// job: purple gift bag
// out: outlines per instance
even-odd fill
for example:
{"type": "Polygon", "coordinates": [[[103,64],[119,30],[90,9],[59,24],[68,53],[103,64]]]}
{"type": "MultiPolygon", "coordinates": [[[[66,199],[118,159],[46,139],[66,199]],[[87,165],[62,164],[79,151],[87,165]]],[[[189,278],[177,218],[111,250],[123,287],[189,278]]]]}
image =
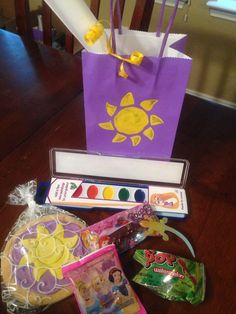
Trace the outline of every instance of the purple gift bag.
{"type": "MultiPolygon", "coordinates": [[[[169,158],[171,155],[186,88],[191,68],[192,59],[182,54],[184,39],[177,41],[168,48],[166,46],[171,27],[175,17],[179,1],[177,1],[166,31],[163,35],[157,56],[144,56],[140,65],[128,63],[108,54],[96,54],[84,51],[82,55],[84,92],[85,117],[87,150],[110,154],[141,157],[154,157],[169,158]],[[125,70],[127,79],[119,75],[122,66],[125,70]]],[[[163,13],[165,0],[161,8],[160,17],[163,13]]],[[[115,39],[114,32],[112,38],[115,39]]]]}

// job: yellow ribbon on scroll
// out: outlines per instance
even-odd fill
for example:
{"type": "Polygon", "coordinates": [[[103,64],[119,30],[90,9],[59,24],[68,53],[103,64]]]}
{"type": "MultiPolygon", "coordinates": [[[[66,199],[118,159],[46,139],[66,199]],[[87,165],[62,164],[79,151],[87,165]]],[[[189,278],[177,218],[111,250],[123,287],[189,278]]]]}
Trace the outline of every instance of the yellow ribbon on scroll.
{"type": "Polygon", "coordinates": [[[85,34],[84,39],[86,43],[90,46],[92,46],[102,35],[104,31],[104,29],[103,25],[99,22],[98,22],[90,28],[88,32],[85,34]]]}

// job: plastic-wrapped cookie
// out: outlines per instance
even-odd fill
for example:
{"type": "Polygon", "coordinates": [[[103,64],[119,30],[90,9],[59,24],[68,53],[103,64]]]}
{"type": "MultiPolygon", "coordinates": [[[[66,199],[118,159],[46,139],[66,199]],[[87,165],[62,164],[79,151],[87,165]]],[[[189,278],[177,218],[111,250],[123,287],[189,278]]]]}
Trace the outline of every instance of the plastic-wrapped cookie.
{"type": "Polygon", "coordinates": [[[79,232],[81,228],[85,227],[85,223],[81,220],[71,215],[66,215],[64,211],[49,215],[44,215],[18,228],[14,228],[14,232],[9,234],[4,248],[1,254],[1,272],[3,284],[2,294],[7,304],[11,300],[16,303],[22,304],[26,308],[42,306],[48,305],[63,299],[71,294],[69,287],[70,283],[68,279],[64,279],[61,269],[62,265],[69,263],[78,259],[85,254],[82,244],[79,237],[79,232]]]}

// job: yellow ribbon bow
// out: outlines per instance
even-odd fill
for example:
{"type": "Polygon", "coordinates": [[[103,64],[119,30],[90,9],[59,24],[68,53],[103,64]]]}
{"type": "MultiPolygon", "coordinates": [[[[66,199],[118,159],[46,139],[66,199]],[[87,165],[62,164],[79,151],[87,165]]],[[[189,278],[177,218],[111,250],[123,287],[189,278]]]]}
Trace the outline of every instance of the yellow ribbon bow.
{"type": "Polygon", "coordinates": [[[122,60],[122,62],[120,66],[119,75],[124,78],[127,78],[128,76],[128,75],[125,70],[124,65],[125,62],[127,62],[131,64],[138,65],[138,66],[142,63],[144,56],[141,52],[137,51],[135,51],[129,56],[131,57],[127,58],[122,57],[119,55],[112,52],[109,52],[109,54],[119,59],[120,60],[122,60]]]}
{"type": "MultiPolygon", "coordinates": [[[[119,75],[124,78],[125,78],[129,77],[125,70],[124,65],[125,62],[139,66],[142,62],[144,56],[141,52],[137,51],[135,51],[131,54],[129,58],[125,58],[115,53],[113,53],[110,41],[111,41],[111,37],[110,40],[107,40],[107,46],[108,54],[122,61],[121,65],[120,66],[119,75]]],[[[99,22],[98,22],[90,28],[88,32],[85,34],[84,38],[86,43],[90,46],[92,46],[102,35],[104,31],[104,29],[103,25],[99,22]]]]}

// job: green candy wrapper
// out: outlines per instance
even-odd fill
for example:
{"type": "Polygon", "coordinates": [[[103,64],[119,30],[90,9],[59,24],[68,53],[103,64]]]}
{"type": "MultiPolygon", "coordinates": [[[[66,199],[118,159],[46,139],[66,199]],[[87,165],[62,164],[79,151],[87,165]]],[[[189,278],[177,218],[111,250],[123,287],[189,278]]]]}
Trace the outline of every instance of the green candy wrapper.
{"type": "Polygon", "coordinates": [[[133,278],[133,281],[141,285],[145,286],[152,291],[163,298],[174,301],[186,301],[195,304],[201,303],[204,299],[205,293],[205,273],[203,264],[195,261],[180,257],[171,254],[153,250],[136,250],[133,258],[145,267],[133,278]]]}

